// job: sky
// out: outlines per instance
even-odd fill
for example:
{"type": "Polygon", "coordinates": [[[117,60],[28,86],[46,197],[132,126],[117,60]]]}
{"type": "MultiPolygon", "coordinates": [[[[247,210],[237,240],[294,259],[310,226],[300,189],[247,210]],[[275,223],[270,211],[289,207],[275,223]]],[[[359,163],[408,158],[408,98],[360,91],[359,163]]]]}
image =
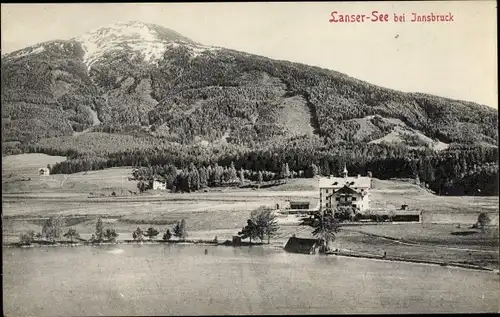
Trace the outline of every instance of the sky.
{"type": "Polygon", "coordinates": [[[72,38],[102,26],[125,21],[140,21],[158,24],[176,31],[199,43],[229,48],[281,60],[288,60],[335,70],[376,85],[407,92],[422,92],[450,98],[477,102],[498,109],[497,58],[497,22],[495,1],[456,1],[399,2],[353,2],[209,3],[188,3],[94,4],[90,3],[68,4],[1,4],[1,47],[2,55],[31,45],[50,40],[72,38]],[[388,22],[370,21],[355,23],[330,23],[332,10],[342,14],[364,14],[371,17],[373,11],[388,15],[388,22]],[[410,22],[413,12],[422,15],[434,14],[453,15],[453,22],[410,22]],[[394,22],[394,14],[405,14],[405,22],[394,22]]]}

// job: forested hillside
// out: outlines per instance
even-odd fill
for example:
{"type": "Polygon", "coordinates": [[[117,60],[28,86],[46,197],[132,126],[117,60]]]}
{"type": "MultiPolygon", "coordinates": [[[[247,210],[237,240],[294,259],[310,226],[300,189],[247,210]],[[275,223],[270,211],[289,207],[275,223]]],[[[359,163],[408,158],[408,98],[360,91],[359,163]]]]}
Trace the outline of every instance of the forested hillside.
{"type": "Polygon", "coordinates": [[[376,86],[331,70],[257,56],[222,48],[215,48],[196,43],[168,29],[140,23],[124,24],[100,29],[80,38],[39,44],[2,57],[2,155],[24,151],[40,151],[48,154],[69,155],[72,159],[55,168],[56,173],[128,165],[140,166],[172,164],[180,168],[187,168],[192,163],[199,167],[217,164],[228,166],[232,161],[238,169],[275,172],[286,162],[293,171],[307,170],[313,164],[317,165],[323,174],[335,173],[341,162],[347,162],[353,171],[363,173],[369,170],[381,177],[422,177],[438,192],[446,188],[469,188],[472,180],[497,174],[498,114],[494,109],[478,104],[422,94],[404,93],[376,86]],[[147,42],[136,34],[149,32],[147,42]],[[140,33],[128,32],[140,28],[140,33]]]}
{"type": "MultiPolygon", "coordinates": [[[[88,133],[77,137],[72,137],[45,139],[34,146],[27,147],[25,151],[67,156],[71,158],[52,167],[52,173],[72,173],[121,166],[148,167],[159,170],[172,166],[187,172],[194,166],[199,170],[205,168],[219,166],[227,168],[233,164],[237,170],[244,170],[247,179],[256,180],[258,173],[263,172],[264,180],[283,179],[282,170],[284,165],[288,166],[289,173],[298,177],[311,177],[315,175],[340,175],[345,164],[352,175],[372,173],[374,177],[383,179],[394,178],[412,178],[417,180],[439,194],[462,195],[467,194],[498,195],[498,148],[479,145],[453,145],[440,152],[425,148],[410,148],[404,145],[387,143],[363,145],[364,144],[324,145],[323,139],[317,136],[309,137],[300,137],[262,142],[257,149],[235,144],[223,143],[206,145],[200,144],[183,145],[156,138],[102,133],[88,133]]],[[[149,175],[162,176],[151,172],[149,175]]]]}

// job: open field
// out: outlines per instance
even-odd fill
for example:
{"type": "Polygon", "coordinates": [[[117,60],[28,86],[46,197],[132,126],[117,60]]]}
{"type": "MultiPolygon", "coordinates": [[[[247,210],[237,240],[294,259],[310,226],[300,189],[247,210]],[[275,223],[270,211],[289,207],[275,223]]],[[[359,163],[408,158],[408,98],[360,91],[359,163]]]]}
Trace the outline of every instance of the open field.
{"type": "Polygon", "coordinates": [[[122,193],[126,195],[131,195],[130,191],[134,192],[138,192],[137,182],[127,180],[131,176],[132,168],[114,168],[98,171],[91,171],[65,175],[60,174],[45,176],[38,176],[36,166],[35,168],[15,169],[4,168],[2,176],[2,193],[76,193],[84,195],[88,195],[92,192],[103,192],[109,195],[114,191],[117,193],[122,193]]]}
{"type": "Polygon", "coordinates": [[[484,233],[477,229],[473,229],[468,226],[459,226],[447,224],[419,224],[414,223],[410,224],[388,224],[370,225],[347,227],[344,229],[353,232],[361,232],[373,235],[392,238],[411,244],[427,244],[435,246],[445,246],[451,248],[461,248],[465,246],[472,249],[479,250],[489,250],[499,246],[499,234],[497,226],[492,226],[484,233]]]}
{"type": "MultiPolygon", "coordinates": [[[[52,175],[43,177],[37,176],[37,169],[64,159],[63,157],[55,157],[42,154],[23,154],[4,157],[2,164],[2,193],[4,198],[20,198],[27,197],[46,198],[53,197],[58,199],[62,197],[67,197],[87,199],[90,193],[101,194],[115,201],[126,198],[110,197],[113,191],[119,196],[127,197],[135,200],[175,199],[188,200],[216,200],[220,201],[235,200],[241,201],[267,198],[269,204],[289,199],[308,200],[315,206],[319,197],[317,179],[293,179],[284,184],[258,190],[231,188],[210,188],[207,193],[173,194],[166,192],[152,191],[140,196],[129,193],[137,191],[137,182],[128,180],[132,173],[132,168],[115,168],[64,175],[52,175]],[[30,177],[31,180],[22,180],[30,177]]],[[[412,210],[416,210],[438,214],[471,213],[476,214],[482,211],[498,213],[498,197],[465,197],[437,196],[413,184],[402,181],[382,180],[374,179],[371,194],[371,207],[375,209],[399,209],[401,205],[406,204],[412,210]]]]}
{"type": "MultiPolygon", "coordinates": [[[[337,235],[336,240],[331,243],[331,247],[357,254],[372,256],[382,256],[385,252],[388,259],[400,259],[477,265],[494,269],[499,269],[499,234],[498,227],[491,227],[487,232],[483,233],[478,230],[464,228],[458,229],[455,225],[447,224],[375,224],[371,225],[356,225],[343,227],[337,235]],[[465,231],[466,235],[456,234],[465,231]]],[[[310,230],[295,226],[281,227],[280,233],[281,237],[274,242],[278,245],[284,244],[289,236],[295,233],[298,237],[311,238],[310,230]]]]}
{"type": "Polygon", "coordinates": [[[60,156],[52,156],[44,154],[38,153],[29,153],[31,154],[10,155],[2,158],[2,172],[5,173],[11,172],[24,173],[33,175],[37,175],[38,168],[43,168],[47,166],[47,164],[53,165],[54,164],[66,160],[66,157],[60,156]]]}
{"type": "Polygon", "coordinates": [[[373,188],[370,193],[371,203],[371,207],[375,209],[381,208],[397,210],[401,205],[406,204],[411,210],[429,211],[433,213],[457,213],[466,212],[464,213],[494,212],[498,213],[498,204],[499,200],[498,196],[438,196],[431,193],[426,190],[408,182],[383,180],[374,179],[372,184],[373,188]]]}

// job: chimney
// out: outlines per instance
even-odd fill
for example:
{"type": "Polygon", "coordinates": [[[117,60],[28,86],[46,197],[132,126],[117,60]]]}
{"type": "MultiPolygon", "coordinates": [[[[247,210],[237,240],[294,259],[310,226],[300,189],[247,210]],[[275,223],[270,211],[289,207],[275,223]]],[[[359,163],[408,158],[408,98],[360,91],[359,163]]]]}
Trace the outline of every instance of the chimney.
{"type": "Polygon", "coordinates": [[[333,177],[333,175],[329,175],[329,178],[332,179],[333,177]]]}
{"type": "Polygon", "coordinates": [[[362,176],[359,174],[358,173],[357,178],[360,178],[362,176]]]}

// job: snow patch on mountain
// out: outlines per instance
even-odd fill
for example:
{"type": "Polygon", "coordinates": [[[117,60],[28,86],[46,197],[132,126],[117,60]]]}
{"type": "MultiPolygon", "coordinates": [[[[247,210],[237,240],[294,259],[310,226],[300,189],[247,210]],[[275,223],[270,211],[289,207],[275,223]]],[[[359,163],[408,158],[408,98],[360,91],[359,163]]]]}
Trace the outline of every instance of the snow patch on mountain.
{"type": "Polygon", "coordinates": [[[191,57],[194,58],[200,55],[205,52],[210,51],[215,51],[220,50],[220,48],[212,46],[200,45],[192,45],[188,44],[187,46],[191,53],[191,57]]]}
{"type": "Polygon", "coordinates": [[[145,62],[154,64],[161,60],[167,50],[181,45],[187,47],[193,57],[199,56],[203,51],[219,49],[214,47],[198,44],[171,30],[156,25],[139,22],[123,22],[114,24],[110,26],[100,28],[80,36],[74,39],[81,44],[84,52],[83,60],[89,70],[90,70],[93,64],[100,60],[103,56],[112,52],[126,51],[133,55],[131,57],[141,56],[145,62]]]}

